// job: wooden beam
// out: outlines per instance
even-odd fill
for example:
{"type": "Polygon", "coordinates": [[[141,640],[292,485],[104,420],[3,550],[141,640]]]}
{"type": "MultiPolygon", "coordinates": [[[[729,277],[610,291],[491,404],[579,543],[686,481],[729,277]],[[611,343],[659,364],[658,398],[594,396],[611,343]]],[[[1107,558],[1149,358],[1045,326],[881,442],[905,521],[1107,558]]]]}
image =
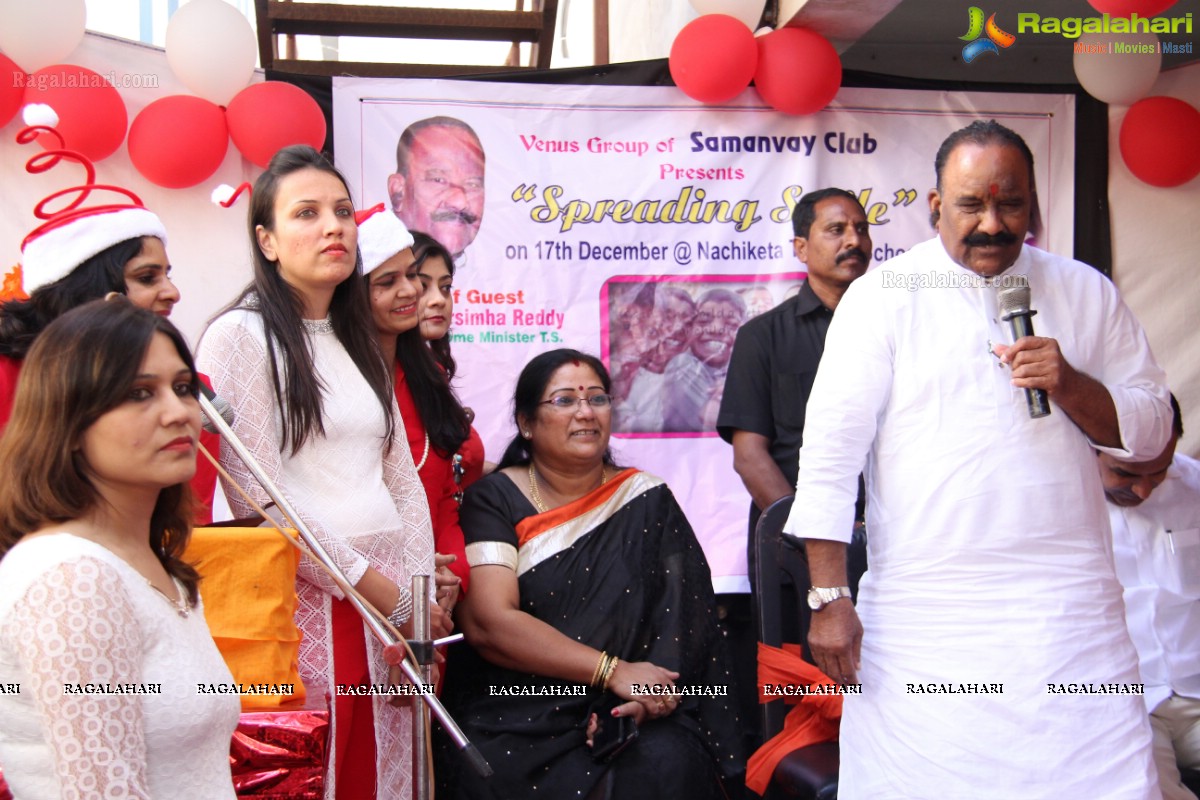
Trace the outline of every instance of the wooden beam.
{"type": "Polygon", "coordinates": [[[593,62],[597,66],[610,64],[610,43],[609,0],[594,0],[594,16],[593,20],[594,34],[594,49],[593,62]]]}
{"type": "MultiPolygon", "coordinates": [[[[543,14],[539,11],[498,11],[467,9],[443,9],[342,5],[329,3],[287,2],[280,0],[266,0],[269,31],[282,34],[489,41],[536,42],[543,33],[543,14]]],[[[555,5],[557,0],[547,0],[555,5]]]]}
{"type": "Polygon", "coordinates": [[[512,67],[503,65],[470,65],[414,64],[371,62],[300,60],[277,59],[272,68],[276,71],[296,74],[339,77],[450,77],[489,74],[515,71],[512,67]]]}
{"type": "Polygon", "coordinates": [[[539,3],[535,2],[535,8],[540,5],[541,9],[530,13],[539,14],[542,20],[540,34],[534,41],[531,54],[531,66],[535,67],[540,70],[549,70],[555,43],[554,38],[555,34],[558,0],[543,0],[539,3]]]}

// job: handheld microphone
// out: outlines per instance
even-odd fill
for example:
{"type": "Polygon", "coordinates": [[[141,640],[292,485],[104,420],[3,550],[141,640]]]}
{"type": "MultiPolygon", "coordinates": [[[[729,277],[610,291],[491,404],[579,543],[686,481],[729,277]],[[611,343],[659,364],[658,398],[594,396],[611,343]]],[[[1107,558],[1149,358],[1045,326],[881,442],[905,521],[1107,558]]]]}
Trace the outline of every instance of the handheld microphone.
{"type": "MultiPolygon", "coordinates": [[[[1027,283],[1020,285],[1006,286],[998,291],[998,302],[1001,319],[1010,323],[1014,340],[1034,335],[1032,316],[1038,312],[1030,309],[1031,299],[1031,290],[1027,283]]],[[[1046,390],[1026,388],[1025,392],[1030,418],[1034,419],[1048,416],[1051,412],[1046,390]]]]}
{"type": "MultiPolygon", "coordinates": [[[[202,381],[198,381],[200,392],[209,402],[214,411],[225,421],[226,425],[232,427],[235,417],[234,411],[228,401],[216,395],[214,391],[202,381]]],[[[221,433],[217,425],[210,421],[205,404],[201,404],[202,426],[205,431],[216,434],[221,433]]]]}

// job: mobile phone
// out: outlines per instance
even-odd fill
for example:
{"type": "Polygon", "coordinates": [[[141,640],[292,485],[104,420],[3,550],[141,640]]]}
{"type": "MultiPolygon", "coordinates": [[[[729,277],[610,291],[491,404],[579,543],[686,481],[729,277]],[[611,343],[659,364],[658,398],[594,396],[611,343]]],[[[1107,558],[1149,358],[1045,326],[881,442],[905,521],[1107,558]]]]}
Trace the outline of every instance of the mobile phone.
{"type": "Polygon", "coordinates": [[[637,723],[632,716],[613,717],[611,713],[613,709],[626,702],[613,694],[603,702],[594,712],[597,716],[597,729],[593,735],[591,755],[594,760],[601,763],[610,762],[634,742],[638,734],[637,723]]]}

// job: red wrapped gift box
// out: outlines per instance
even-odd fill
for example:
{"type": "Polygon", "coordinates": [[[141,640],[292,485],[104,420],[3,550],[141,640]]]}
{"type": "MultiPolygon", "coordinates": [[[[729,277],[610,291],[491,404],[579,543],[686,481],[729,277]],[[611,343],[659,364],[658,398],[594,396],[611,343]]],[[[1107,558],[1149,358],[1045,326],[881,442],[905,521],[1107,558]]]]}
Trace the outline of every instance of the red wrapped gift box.
{"type": "Polygon", "coordinates": [[[324,795],[325,775],[328,757],[329,717],[329,702],[323,687],[310,687],[305,701],[286,704],[276,709],[243,712],[232,741],[230,758],[234,785],[239,797],[257,798],[261,800],[321,800],[324,795]]]}

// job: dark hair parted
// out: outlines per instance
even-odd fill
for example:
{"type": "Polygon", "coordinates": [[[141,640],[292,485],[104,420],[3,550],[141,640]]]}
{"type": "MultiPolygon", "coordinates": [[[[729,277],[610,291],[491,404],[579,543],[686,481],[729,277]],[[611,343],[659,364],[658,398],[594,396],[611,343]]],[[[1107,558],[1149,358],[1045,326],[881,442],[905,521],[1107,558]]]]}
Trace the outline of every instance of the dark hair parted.
{"type": "Polygon", "coordinates": [[[142,237],[134,237],[111,246],[81,263],[63,278],[35,290],[28,299],[9,301],[0,306],[0,354],[18,359],[24,358],[36,337],[53,321],[68,311],[89,301],[103,298],[110,292],[127,293],[124,272],[126,263],[141,254],[144,246],[142,237]]]}
{"type": "Polygon", "coordinates": [[[1183,420],[1183,415],[1178,400],[1172,392],[1169,397],[1170,404],[1173,414],[1173,433],[1178,440],[1184,436],[1183,420]]]}
{"type": "MultiPolygon", "coordinates": [[[[193,359],[181,334],[167,319],[124,302],[94,301],[64,314],[43,330],[25,359],[11,417],[0,443],[0,557],[25,535],[48,525],[81,518],[104,500],[88,475],[90,470],[78,448],[86,430],[103,415],[126,401],[153,336],[159,332],[167,336],[192,374],[192,393],[199,393],[193,359]]],[[[198,574],[181,559],[190,534],[192,514],[191,492],[187,482],[161,489],[150,519],[150,547],[167,572],[185,586],[192,606],[197,602],[198,574]]]]}
{"type": "MultiPolygon", "coordinates": [[[[453,391],[451,381],[457,367],[450,353],[449,335],[425,345],[418,326],[397,336],[396,359],[405,375],[419,416],[432,445],[441,456],[448,457],[456,453],[470,435],[470,424],[466,412],[453,391]]],[[[414,238],[412,249],[414,257],[413,268],[418,269],[429,257],[442,258],[453,277],[454,263],[447,250],[428,234],[416,231],[410,231],[414,238]]]]}
{"type": "MultiPolygon", "coordinates": [[[[303,325],[303,300],[300,292],[285,281],[275,263],[267,259],[257,241],[257,226],[274,231],[276,198],[283,178],[307,168],[328,173],[347,186],[344,176],[320,153],[310,146],[296,145],[278,151],[253,186],[248,225],[255,277],[238,298],[226,311],[236,308],[251,309],[261,316],[268,344],[267,351],[271,378],[277,405],[283,410],[281,451],[298,452],[310,436],[324,435],[322,396],[323,383],[316,373],[309,341],[303,325]],[[276,356],[277,347],[284,362],[283,377],[276,356]]],[[[372,317],[365,279],[357,268],[334,291],[329,311],[333,331],[379,401],[388,424],[382,447],[389,448],[393,432],[391,376],[381,356],[372,326],[363,323],[372,317]]]]}
{"type": "Polygon", "coordinates": [[[816,206],[823,200],[833,197],[846,197],[862,208],[858,197],[848,190],[830,187],[806,193],[801,198],[793,209],[792,220],[794,236],[798,238],[808,238],[816,216],[816,206]]]}
{"type": "MultiPolygon", "coordinates": [[[[573,349],[562,348],[538,354],[524,367],[517,380],[513,400],[513,418],[518,430],[506,449],[498,465],[497,470],[510,466],[528,464],[533,455],[532,442],[521,436],[521,418],[533,420],[543,409],[542,396],[555,372],[569,363],[577,362],[588,366],[596,373],[606,394],[611,392],[611,381],[609,373],[600,359],[573,349]]],[[[606,449],[603,458],[605,464],[614,465],[610,449],[606,449]]]]}
{"type": "Polygon", "coordinates": [[[416,121],[409,125],[402,133],[397,142],[396,150],[397,172],[407,178],[409,174],[409,157],[414,139],[421,130],[432,127],[444,127],[457,128],[466,132],[474,141],[478,148],[481,161],[485,158],[481,142],[477,134],[471,126],[458,118],[446,116],[436,116],[416,121]]]}
{"type": "MultiPolygon", "coordinates": [[[[415,260],[414,264],[419,269],[424,262],[431,257],[439,258],[444,262],[451,277],[455,274],[455,263],[449,251],[433,237],[420,231],[410,231],[415,240],[412,249],[415,260]]],[[[448,381],[452,382],[456,374],[457,366],[451,354],[450,337],[448,333],[439,339],[428,342],[428,347],[437,363],[445,372],[448,381]]]]}

